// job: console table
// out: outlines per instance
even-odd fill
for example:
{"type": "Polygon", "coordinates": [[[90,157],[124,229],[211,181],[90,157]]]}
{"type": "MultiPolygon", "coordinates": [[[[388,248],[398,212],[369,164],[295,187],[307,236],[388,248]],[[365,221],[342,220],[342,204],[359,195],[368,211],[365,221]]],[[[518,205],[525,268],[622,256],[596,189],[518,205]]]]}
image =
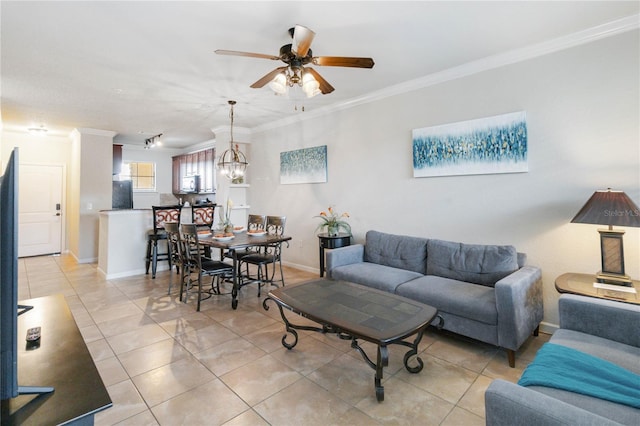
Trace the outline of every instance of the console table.
{"type": "Polygon", "coordinates": [[[618,290],[613,290],[598,288],[594,287],[593,283],[597,282],[596,275],[591,274],[573,273],[565,273],[556,278],[555,283],[556,290],[560,293],[568,293],[586,296],[619,301],[629,303],[640,304],[640,281],[636,280],[632,280],[633,287],[637,293],[630,293],[618,290]]]}
{"type": "Polygon", "coordinates": [[[21,305],[33,306],[33,308],[18,317],[18,385],[23,386],[54,387],[54,392],[37,395],[20,395],[16,398],[2,402],[1,425],[53,425],[62,424],[93,425],[95,413],[111,407],[112,402],[90,354],[63,296],[56,295],[20,301],[21,305]],[[27,328],[41,326],[40,346],[28,350],[25,339],[27,328]]]}
{"type": "Polygon", "coordinates": [[[348,246],[351,244],[351,234],[344,233],[340,233],[335,236],[331,236],[327,233],[321,233],[317,235],[319,240],[319,257],[320,273],[320,277],[324,277],[325,267],[325,258],[324,249],[333,249],[348,246]]]}

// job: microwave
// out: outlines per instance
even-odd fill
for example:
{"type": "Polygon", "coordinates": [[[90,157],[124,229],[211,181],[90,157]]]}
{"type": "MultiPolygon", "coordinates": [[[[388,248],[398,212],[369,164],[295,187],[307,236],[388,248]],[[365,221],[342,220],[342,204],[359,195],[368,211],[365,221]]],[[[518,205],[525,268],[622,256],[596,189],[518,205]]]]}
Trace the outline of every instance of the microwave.
{"type": "Polygon", "coordinates": [[[181,191],[187,193],[200,193],[200,175],[194,175],[192,176],[187,176],[183,177],[182,182],[181,191]]]}

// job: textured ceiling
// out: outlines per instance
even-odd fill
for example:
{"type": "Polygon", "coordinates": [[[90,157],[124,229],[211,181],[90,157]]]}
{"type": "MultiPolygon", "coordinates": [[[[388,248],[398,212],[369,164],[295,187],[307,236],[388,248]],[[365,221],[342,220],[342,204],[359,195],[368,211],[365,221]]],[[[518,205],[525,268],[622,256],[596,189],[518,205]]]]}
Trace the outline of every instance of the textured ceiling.
{"type": "Polygon", "coordinates": [[[383,1],[367,2],[247,2],[243,1],[225,2],[20,2],[4,1],[0,2],[1,25],[1,109],[4,129],[20,131],[43,122],[53,134],[68,134],[74,127],[117,131],[116,142],[139,144],[152,135],[163,133],[166,147],[186,147],[213,138],[211,129],[229,125],[227,100],[236,99],[235,124],[240,127],[253,128],[348,102],[356,98],[490,56],[526,47],[639,13],[639,1],[507,2],[416,2],[383,1]],[[291,41],[286,30],[296,24],[306,25],[317,33],[312,45],[313,55],[373,57],[374,69],[315,67],[337,90],[302,102],[275,96],[268,87],[253,90],[248,86],[282,63],[278,61],[215,55],[216,48],[278,55],[279,47],[291,41]]]}

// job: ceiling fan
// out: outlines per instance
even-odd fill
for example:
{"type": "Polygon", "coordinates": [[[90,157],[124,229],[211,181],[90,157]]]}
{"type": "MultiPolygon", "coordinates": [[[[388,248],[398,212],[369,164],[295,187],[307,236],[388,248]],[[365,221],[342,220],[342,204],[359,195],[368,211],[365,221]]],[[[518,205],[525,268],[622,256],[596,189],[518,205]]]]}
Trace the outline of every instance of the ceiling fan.
{"type": "Polygon", "coordinates": [[[296,85],[301,86],[308,98],[320,93],[325,94],[331,93],[335,89],[321,75],[308,65],[366,68],[372,68],[374,64],[373,58],[353,57],[319,56],[314,57],[310,48],[311,43],[315,36],[315,32],[304,26],[297,25],[293,28],[289,28],[289,33],[293,40],[291,44],[282,45],[278,56],[265,54],[244,52],[228,50],[215,50],[216,54],[224,55],[241,56],[282,61],[287,65],[278,67],[261,78],[249,87],[254,88],[260,88],[269,83],[270,88],[278,94],[286,94],[289,87],[296,85]]]}

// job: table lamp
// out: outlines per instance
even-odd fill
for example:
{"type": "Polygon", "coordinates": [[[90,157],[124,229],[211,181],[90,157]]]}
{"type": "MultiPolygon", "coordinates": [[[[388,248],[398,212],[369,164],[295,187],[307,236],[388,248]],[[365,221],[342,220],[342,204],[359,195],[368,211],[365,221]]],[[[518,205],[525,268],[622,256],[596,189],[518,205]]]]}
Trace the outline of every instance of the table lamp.
{"type": "Polygon", "coordinates": [[[596,191],[571,221],[571,223],[580,223],[604,225],[608,225],[608,229],[599,229],[601,245],[601,270],[596,277],[598,282],[612,284],[631,286],[631,278],[625,274],[624,262],[623,239],[624,230],[613,229],[613,225],[622,226],[640,227],[640,210],[628,196],[622,191],[613,190],[609,189],[596,191]]]}

